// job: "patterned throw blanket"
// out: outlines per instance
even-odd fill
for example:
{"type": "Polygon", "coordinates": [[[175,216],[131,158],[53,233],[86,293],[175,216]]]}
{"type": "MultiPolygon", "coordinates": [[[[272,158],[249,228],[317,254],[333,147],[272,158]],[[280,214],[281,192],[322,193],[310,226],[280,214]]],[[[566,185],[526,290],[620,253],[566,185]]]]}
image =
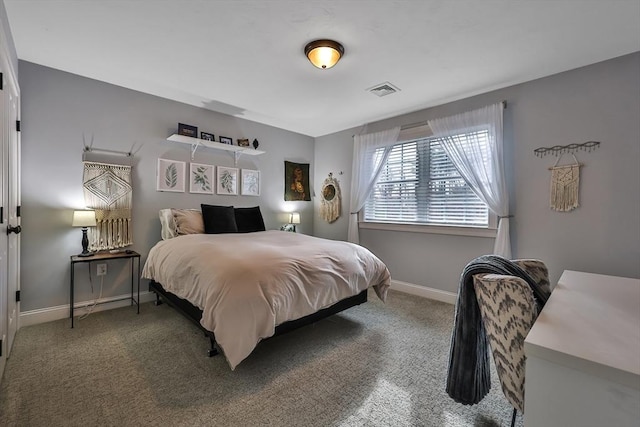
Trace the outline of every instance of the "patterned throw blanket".
{"type": "Polygon", "coordinates": [[[466,265],[461,276],[455,314],[455,321],[452,335],[446,389],[449,396],[457,402],[467,405],[477,404],[490,391],[490,369],[487,337],[483,324],[473,284],[473,274],[498,274],[515,276],[524,279],[532,290],[538,307],[539,313],[549,297],[548,293],[543,289],[521,268],[516,264],[502,257],[494,255],[485,255],[475,259],[466,265]]]}

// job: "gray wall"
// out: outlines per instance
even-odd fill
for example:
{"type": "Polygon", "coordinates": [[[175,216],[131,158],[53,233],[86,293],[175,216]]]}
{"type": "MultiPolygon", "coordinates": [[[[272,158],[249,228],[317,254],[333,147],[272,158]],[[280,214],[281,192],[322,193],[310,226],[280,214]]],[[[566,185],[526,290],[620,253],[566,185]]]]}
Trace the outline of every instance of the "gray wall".
{"type": "MultiPolygon", "coordinates": [[[[71,228],[72,209],[84,208],[82,184],[83,134],[88,144],[93,136],[95,147],[128,152],[134,143],[139,149],[133,159],[133,200],[134,249],[143,254],[143,263],[149,250],[160,238],[159,209],[168,207],[199,208],[201,203],[247,206],[260,206],[268,229],[277,229],[285,220],[282,211],[299,211],[301,215],[300,231],[311,234],[313,227],[313,202],[284,202],[284,160],[311,163],[311,177],[313,173],[314,138],[145,94],[23,61],[19,64],[22,95],[22,241],[22,311],[69,304],[69,256],[81,251],[81,230],[71,228]],[[258,156],[241,156],[236,167],[261,170],[261,197],[203,195],[184,193],[156,192],[156,170],[158,157],[190,162],[190,146],[166,141],[166,137],[175,132],[179,122],[195,125],[218,136],[257,138],[266,154],[258,156]]],[[[104,297],[126,294],[128,288],[126,263],[114,261],[109,263],[103,293],[104,297]]],[[[198,148],[193,162],[233,167],[235,161],[230,153],[206,148],[198,148]]],[[[76,302],[93,299],[87,277],[87,266],[77,267],[76,302]]],[[[97,160],[126,162],[128,158],[93,155],[97,160]]],[[[93,286],[100,286],[93,270],[93,286]]]]}
{"type": "MultiPolygon", "coordinates": [[[[513,256],[539,258],[549,266],[553,284],[565,269],[640,278],[640,52],[626,56],[511,87],[367,125],[366,133],[459,113],[504,100],[509,103],[504,116],[506,174],[509,179],[511,213],[515,215],[511,223],[513,256]],[[568,214],[549,210],[549,169],[557,159],[552,156],[537,158],[533,149],[589,141],[601,141],[600,148],[590,153],[580,151],[576,156],[586,166],[581,170],[580,207],[568,214]]],[[[368,230],[360,230],[361,242],[388,263],[393,279],[452,292],[457,291],[459,275],[465,264],[475,257],[492,251],[493,239],[474,237],[368,230]]],[[[316,188],[320,185],[327,171],[344,170],[341,181],[345,207],[342,212],[348,213],[352,152],[352,135],[362,131],[360,127],[317,138],[315,148],[316,188]]],[[[344,215],[338,222],[330,225],[316,217],[314,232],[318,236],[346,240],[347,223],[344,215]]],[[[560,164],[567,163],[571,158],[565,155],[560,164]]]]}

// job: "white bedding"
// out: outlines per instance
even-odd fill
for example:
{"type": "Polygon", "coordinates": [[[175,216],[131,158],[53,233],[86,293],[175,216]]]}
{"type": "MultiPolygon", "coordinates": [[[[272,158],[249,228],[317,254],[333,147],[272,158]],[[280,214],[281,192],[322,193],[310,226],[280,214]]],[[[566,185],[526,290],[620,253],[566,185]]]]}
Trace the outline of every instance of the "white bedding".
{"type": "Polygon", "coordinates": [[[390,274],[385,265],[367,249],[355,244],[318,238],[301,234],[279,231],[266,231],[251,233],[223,234],[190,234],[159,242],[150,251],[141,276],[158,282],[168,291],[188,301],[203,310],[201,325],[214,334],[232,370],[250,354],[261,339],[273,336],[276,325],[306,316],[373,286],[379,298],[384,301],[390,282],[390,274]]]}

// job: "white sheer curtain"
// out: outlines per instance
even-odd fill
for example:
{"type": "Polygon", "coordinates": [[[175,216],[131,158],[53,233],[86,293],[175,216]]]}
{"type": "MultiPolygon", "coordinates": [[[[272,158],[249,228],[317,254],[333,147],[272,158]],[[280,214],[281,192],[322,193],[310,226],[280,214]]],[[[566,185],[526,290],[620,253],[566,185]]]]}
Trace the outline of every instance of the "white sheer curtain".
{"type": "Polygon", "coordinates": [[[362,209],[378,178],[382,166],[385,162],[392,147],[397,141],[400,130],[399,126],[392,129],[374,133],[354,136],[354,148],[350,202],[350,211],[348,229],[348,242],[359,243],[358,218],[358,212],[362,209]],[[383,150],[377,151],[380,148],[386,148],[383,150]]]}
{"type": "Polygon", "coordinates": [[[447,154],[464,179],[477,195],[499,219],[498,229],[493,253],[509,259],[511,258],[511,250],[509,228],[509,208],[508,193],[505,179],[503,161],[503,111],[504,107],[503,102],[473,111],[449,117],[428,121],[435,137],[438,137],[447,154]],[[488,150],[484,149],[485,142],[482,134],[478,133],[484,130],[488,131],[488,150]]]}

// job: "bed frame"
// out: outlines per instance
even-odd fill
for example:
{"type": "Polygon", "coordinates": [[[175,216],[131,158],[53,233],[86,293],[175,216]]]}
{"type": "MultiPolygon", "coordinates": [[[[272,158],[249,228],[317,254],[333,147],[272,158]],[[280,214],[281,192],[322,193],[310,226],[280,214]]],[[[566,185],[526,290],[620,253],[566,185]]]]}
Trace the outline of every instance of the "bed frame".
{"type": "MultiPolygon", "coordinates": [[[[203,331],[206,337],[210,339],[211,347],[206,354],[210,357],[219,354],[218,347],[216,342],[214,333],[203,327],[200,323],[202,316],[202,311],[188,301],[177,296],[165,290],[161,284],[152,280],[149,284],[149,291],[156,293],[156,305],[162,304],[162,300],[164,300],[203,331]]],[[[273,337],[292,331],[306,325],[313,323],[354,306],[361,304],[367,301],[367,290],[365,289],[357,295],[344,299],[326,308],[299,319],[286,322],[281,324],[276,327],[273,337]]]]}

